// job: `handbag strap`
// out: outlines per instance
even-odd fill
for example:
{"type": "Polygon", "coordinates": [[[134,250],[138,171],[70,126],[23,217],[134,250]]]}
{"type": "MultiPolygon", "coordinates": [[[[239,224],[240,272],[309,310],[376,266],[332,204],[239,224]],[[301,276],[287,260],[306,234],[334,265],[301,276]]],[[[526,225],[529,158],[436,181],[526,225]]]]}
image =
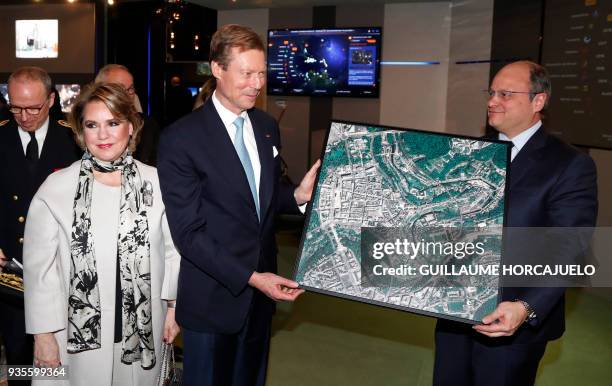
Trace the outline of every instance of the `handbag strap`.
{"type": "Polygon", "coordinates": [[[168,343],[168,350],[170,354],[170,359],[169,363],[168,363],[171,369],[173,369],[176,367],[175,358],[174,347],[172,343],[168,343]]]}
{"type": "Polygon", "coordinates": [[[157,384],[161,386],[167,384],[166,382],[169,380],[172,369],[174,369],[175,365],[174,351],[172,343],[163,343],[161,354],[160,372],[158,378],[157,384]]]}

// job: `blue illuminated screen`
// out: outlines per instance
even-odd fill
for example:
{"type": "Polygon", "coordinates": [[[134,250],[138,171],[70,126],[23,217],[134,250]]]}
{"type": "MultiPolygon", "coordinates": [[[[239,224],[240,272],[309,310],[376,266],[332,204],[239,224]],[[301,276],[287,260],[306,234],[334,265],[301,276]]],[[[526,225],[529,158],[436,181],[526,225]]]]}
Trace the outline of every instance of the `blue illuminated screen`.
{"type": "Polygon", "coordinates": [[[317,95],[359,97],[378,97],[380,85],[381,28],[377,27],[367,28],[268,30],[267,94],[272,95],[317,95]]]}

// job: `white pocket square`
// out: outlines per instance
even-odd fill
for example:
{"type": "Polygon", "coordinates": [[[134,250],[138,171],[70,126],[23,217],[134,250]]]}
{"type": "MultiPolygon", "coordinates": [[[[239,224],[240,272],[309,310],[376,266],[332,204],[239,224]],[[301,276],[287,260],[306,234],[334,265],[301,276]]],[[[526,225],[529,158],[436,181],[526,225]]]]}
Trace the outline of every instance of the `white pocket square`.
{"type": "Polygon", "coordinates": [[[273,148],[273,156],[274,158],[278,156],[279,153],[276,147],[274,145],[273,148]]]}

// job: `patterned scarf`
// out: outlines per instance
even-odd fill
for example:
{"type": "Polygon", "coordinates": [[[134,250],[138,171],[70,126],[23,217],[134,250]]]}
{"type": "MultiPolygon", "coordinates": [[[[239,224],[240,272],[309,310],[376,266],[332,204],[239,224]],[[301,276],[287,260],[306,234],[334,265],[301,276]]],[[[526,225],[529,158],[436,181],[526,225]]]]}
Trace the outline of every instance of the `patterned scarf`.
{"type": "Polygon", "coordinates": [[[118,259],[122,296],[122,362],[128,364],[139,361],[144,369],[152,368],[155,364],[155,350],[152,325],[149,228],[142,193],[142,182],[137,168],[130,153],[126,152],[122,157],[110,163],[97,160],[87,150],[82,158],[77,190],[74,200],[71,245],[71,256],[70,287],[68,311],[68,353],[74,353],[101,348],[101,317],[100,298],[94,250],[94,241],[90,231],[91,223],[90,213],[93,182],[93,170],[105,173],[120,170],[122,174],[118,240],[118,259]]]}

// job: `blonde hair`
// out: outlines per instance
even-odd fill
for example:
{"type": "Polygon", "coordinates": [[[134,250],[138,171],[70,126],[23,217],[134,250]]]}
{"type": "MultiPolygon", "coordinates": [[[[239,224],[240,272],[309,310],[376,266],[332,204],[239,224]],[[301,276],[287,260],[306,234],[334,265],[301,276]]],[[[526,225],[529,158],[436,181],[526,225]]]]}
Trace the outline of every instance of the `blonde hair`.
{"type": "MultiPolygon", "coordinates": [[[[264,44],[259,36],[255,31],[247,27],[235,24],[227,24],[218,29],[212,37],[210,47],[209,61],[218,63],[226,71],[231,59],[231,49],[238,48],[240,53],[252,49],[264,52],[264,44]]],[[[196,100],[196,104],[201,99],[202,103],[210,97],[216,88],[216,79],[212,76],[204,85],[196,100]]]]}
{"type": "Polygon", "coordinates": [[[72,109],[69,118],[70,124],[77,143],[84,151],[86,147],[83,134],[83,126],[84,112],[87,105],[93,102],[102,102],[109,110],[114,117],[127,120],[133,125],[133,131],[128,144],[128,149],[133,153],[140,139],[141,130],[143,125],[143,119],[134,107],[132,99],[120,84],[107,83],[94,83],[87,86],[80,94],[72,109]]]}

